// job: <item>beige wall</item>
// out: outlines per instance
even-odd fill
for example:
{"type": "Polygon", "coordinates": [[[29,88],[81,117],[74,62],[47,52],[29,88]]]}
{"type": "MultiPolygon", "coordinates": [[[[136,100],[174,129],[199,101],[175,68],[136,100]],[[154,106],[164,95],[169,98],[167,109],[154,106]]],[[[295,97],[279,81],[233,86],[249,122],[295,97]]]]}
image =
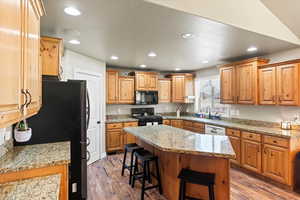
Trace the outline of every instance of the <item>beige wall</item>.
{"type": "MultiPolygon", "coordinates": [[[[300,107],[291,106],[293,107],[285,106],[262,106],[240,105],[224,105],[226,111],[224,115],[228,117],[242,118],[244,119],[261,120],[266,121],[279,122],[282,120],[292,120],[296,117],[300,117],[300,107]]],[[[263,57],[270,59],[270,63],[279,62],[294,59],[300,59],[300,48],[290,50],[276,53],[268,55],[263,57]]],[[[208,69],[198,70],[196,77],[196,94],[198,94],[201,89],[199,87],[200,83],[206,80],[219,79],[219,72],[216,66],[208,69]]],[[[198,112],[199,110],[199,97],[197,97],[197,103],[193,106],[189,107],[189,111],[193,111],[198,112]]]]}

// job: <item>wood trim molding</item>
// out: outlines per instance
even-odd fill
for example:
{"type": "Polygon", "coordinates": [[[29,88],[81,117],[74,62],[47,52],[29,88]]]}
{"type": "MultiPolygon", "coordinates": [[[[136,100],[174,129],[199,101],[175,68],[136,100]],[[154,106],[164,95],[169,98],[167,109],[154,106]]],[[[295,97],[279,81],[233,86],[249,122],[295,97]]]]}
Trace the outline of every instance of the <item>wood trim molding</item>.
{"type": "Polygon", "coordinates": [[[260,68],[271,67],[285,65],[289,64],[300,63],[300,59],[295,59],[293,60],[286,61],[275,63],[268,64],[262,65],[257,66],[260,68]]]}
{"type": "Polygon", "coordinates": [[[218,67],[225,67],[229,66],[240,65],[253,62],[257,62],[268,63],[269,61],[269,59],[266,59],[258,57],[253,57],[255,58],[252,58],[240,61],[228,63],[228,64],[219,65],[218,67]]]}

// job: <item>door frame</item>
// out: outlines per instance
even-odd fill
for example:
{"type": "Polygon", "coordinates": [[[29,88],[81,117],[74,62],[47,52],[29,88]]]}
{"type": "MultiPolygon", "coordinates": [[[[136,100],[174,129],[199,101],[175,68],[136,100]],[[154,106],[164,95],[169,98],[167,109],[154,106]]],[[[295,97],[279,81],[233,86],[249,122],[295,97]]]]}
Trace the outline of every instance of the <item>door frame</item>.
{"type": "Polygon", "coordinates": [[[80,73],[85,74],[96,77],[100,78],[103,85],[104,91],[102,96],[100,92],[99,98],[103,100],[99,101],[104,103],[100,104],[102,103],[99,104],[99,109],[100,119],[99,119],[101,123],[100,124],[99,131],[100,129],[99,142],[99,157],[97,158],[101,159],[105,157],[106,157],[106,152],[104,151],[103,150],[106,144],[105,143],[105,97],[106,99],[105,92],[105,74],[104,74],[90,70],[83,69],[76,67],[75,67],[73,71],[73,77],[75,80],[76,74],[80,73]],[[102,109],[102,113],[101,111],[102,109]]]}

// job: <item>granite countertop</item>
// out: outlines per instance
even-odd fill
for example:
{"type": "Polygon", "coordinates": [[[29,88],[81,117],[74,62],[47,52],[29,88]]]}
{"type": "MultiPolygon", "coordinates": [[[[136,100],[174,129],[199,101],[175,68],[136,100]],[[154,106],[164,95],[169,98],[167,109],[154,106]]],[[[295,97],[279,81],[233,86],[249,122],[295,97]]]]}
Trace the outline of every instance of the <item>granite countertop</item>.
{"type": "Polygon", "coordinates": [[[57,175],[54,175],[39,177],[28,179],[0,184],[0,199],[3,200],[40,200],[44,199],[51,200],[59,200],[60,184],[61,179],[59,174],[55,174],[57,175]]]}
{"type": "Polygon", "coordinates": [[[13,172],[31,169],[66,164],[70,164],[70,142],[59,142],[57,143],[38,144],[34,145],[18,146],[14,147],[12,151],[9,152],[0,159],[0,174],[9,172],[13,172]]]}
{"type": "Polygon", "coordinates": [[[179,118],[175,116],[163,116],[164,119],[180,119],[198,122],[202,122],[203,123],[208,124],[225,127],[239,129],[252,132],[255,132],[268,135],[286,138],[300,137],[300,131],[298,130],[283,130],[279,128],[274,128],[258,126],[248,125],[240,123],[236,123],[228,121],[222,120],[216,120],[201,118],[192,117],[188,116],[183,116],[179,118]]]}
{"type": "Polygon", "coordinates": [[[124,128],[124,131],[134,135],[145,142],[163,151],[200,155],[217,157],[230,158],[234,158],[235,154],[230,141],[227,136],[214,135],[210,135],[200,134],[185,130],[165,125],[156,125],[154,126],[130,127],[124,128]]]}
{"type": "Polygon", "coordinates": [[[115,117],[117,118],[108,119],[107,118],[106,123],[115,123],[130,122],[134,122],[139,120],[135,118],[125,117],[127,118],[121,118],[115,117]]]}

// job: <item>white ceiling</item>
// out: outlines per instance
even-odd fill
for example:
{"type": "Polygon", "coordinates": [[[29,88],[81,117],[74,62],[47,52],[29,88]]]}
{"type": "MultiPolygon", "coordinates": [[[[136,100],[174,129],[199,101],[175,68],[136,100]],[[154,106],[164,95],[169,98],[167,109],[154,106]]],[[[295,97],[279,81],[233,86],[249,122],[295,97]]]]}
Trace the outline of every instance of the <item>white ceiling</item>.
{"type": "Polygon", "coordinates": [[[285,24],[287,25],[290,30],[292,30],[300,39],[300,22],[299,17],[300,1],[298,0],[286,0],[282,1],[274,0],[261,0],[264,5],[276,16],[285,24]]]}
{"type": "Polygon", "coordinates": [[[135,67],[141,64],[146,64],[149,68],[166,71],[178,68],[185,70],[192,70],[204,68],[242,57],[250,57],[267,54],[283,50],[297,47],[296,45],[283,41],[240,29],[188,14],[138,0],[61,0],[57,1],[49,0],[44,0],[47,16],[42,18],[41,31],[43,35],[64,37],[65,41],[65,46],[70,49],[88,56],[93,57],[106,62],[111,65],[115,65],[129,67],[135,67]],[[81,16],[75,17],[66,15],[63,10],[66,6],[72,6],[77,8],[82,12],[81,16]],[[181,38],[181,33],[193,33],[197,36],[192,39],[185,40],[181,38]],[[257,46],[259,51],[253,54],[246,52],[246,48],[253,45],[257,46]],[[78,46],[69,44],[67,41],[74,38],[78,38],[82,43],[78,46]],[[153,50],[158,56],[154,58],[150,58],[146,55],[153,50]],[[110,60],[110,55],[117,55],[120,59],[116,61],[110,60]],[[209,60],[207,64],[202,63],[203,60],[209,60]]]}

